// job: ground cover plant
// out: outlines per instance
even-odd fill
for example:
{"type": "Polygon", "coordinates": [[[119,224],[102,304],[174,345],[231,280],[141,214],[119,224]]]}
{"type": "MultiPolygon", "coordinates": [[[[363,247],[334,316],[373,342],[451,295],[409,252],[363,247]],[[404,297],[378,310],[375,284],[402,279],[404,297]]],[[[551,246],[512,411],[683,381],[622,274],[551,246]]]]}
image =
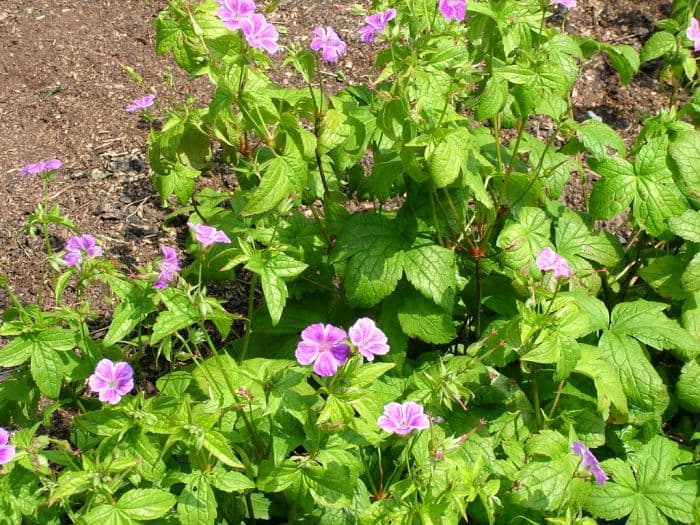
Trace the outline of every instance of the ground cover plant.
{"type": "Polygon", "coordinates": [[[53,307],[19,302],[6,280],[2,281],[14,305],[3,313],[0,365],[14,371],[0,386],[0,509],[12,523],[414,523],[698,523],[698,454],[700,398],[700,215],[700,93],[694,52],[700,45],[697,2],[678,2],[641,51],[562,32],[555,19],[578,7],[575,0],[416,0],[376,2],[371,12],[359,12],[357,37],[344,42],[332,27],[317,27],[308,45],[279,46],[279,31],[265,16],[275,5],[247,0],[173,1],[156,21],[158,53],[167,54],[192,77],[208,77],[214,96],[165,109],[148,94],[124,108],[152,122],[148,157],[163,204],[174,207],[166,226],[182,225],[184,244],[162,246],[162,257],[137,274],[124,273],[90,232],[79,232],[50,200],[48,188],[62,166],[58,158],[27,165],[20,176],[35,177],[45,199],[27,219],[26,234],[45,238],[53,307]],[[574,120],[570,94],[583,62],[602,52],[627,84],[644,62],[658,61],[669,103],[649,118],[631,148],[600,120],[574,120]],[[373,81],[332,92],[323,80],[349,46],[382,44],[373,81]],[[241,278],[248,281],[248,304],[232,312],[215,291],[241,278]],[[558,200],[568,182],[578,178],[588,188],[583,209],[570,209],[558,200]],[[237,188],[201,187],[200,174],[223,167],[236,173],[237,188]],[[594,223],[628,212],[632,235],[621,238],[594,223]],[[305,88],[283,88],[268,76],[277,67],[293,68],[305,88]],[[96,330],[95,293],[115,304],[106,330],[96,330]],[[73,234],[64,251],[54,252],[48,235],[59,227],[73,234]],[[66,429],[52,429],[52,416],[59,410],[72,414],[66,429]],[[541,122],[552,126],[546,137],[533,132],[541,122]]]}

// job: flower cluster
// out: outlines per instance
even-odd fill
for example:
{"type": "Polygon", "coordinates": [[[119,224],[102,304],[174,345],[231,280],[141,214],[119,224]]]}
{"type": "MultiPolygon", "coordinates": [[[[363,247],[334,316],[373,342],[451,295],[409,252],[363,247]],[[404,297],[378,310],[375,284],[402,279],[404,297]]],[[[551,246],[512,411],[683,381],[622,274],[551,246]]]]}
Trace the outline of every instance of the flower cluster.
{"type": "Polygon", "coordinates": [[[396,9],[391,8],[383,12],[373,14],[366,17],[365,22],[366,25],[360,28],[359,32],[361,36],[361,40],[365,42],[372,42],[377,34],[382,33],[386,28],[389,21],[395,18],[397,13],[396,9]]]}
{"type": "Polygon", "coordinates": [[[9,433],[4,428],[0,427],[0,465],[8,463],[12,460],[15,454],[15,447],[9,443],[9,433]]]}
{"type": "Polygon", "coordinates": [[[310,46],[313,51],[321,51],[321,56],[324,61],[332,63],[337,62],[339,58],[346,54],[346,45],[331,27],[318,27],[313,30],[315,37],[312,41],[310,46]]]}
{"type": "Polygon", "coordinates": [[[551,4],[554,5],[560,5],[567,8],[574,8],[578,5],[576,0],[551,0],[551,4]]]}
{"type": "Polygon", "coordinates": [[[571,446],[572,452],[580,457],[581,459],[579,466],[592,474],[598,484],[604,484],[608,479],[608,477],[602,469],[597,459],[590,450],[589,448],[579,441],[575,441],[571,446]]]}
{"type": "Polygon", "coordinates": [[[329,324],[316,323],[309,326],[301,332],[302,339],[297,346],[295,354],[297,361],[303,365],[309,365],[313,363],[313,371],[320,376],[327,377],[335,375],[339,367],[345,364],[351,352],[351,348],[348,342],[348,332],[350,342],[367,361],[372,361],[376,355],[384,355],[390,350],[386,335],[377,327],[373,320],[365,317],[357,320],[347,333],[342,329],[329,324]]]}
{"type": "Polygon", "coordinates": [[[246,40],[251,47],[259,49],[264,49],[267,53],[272,54],[276,53],[279,48],[278,42],[279,34],[275,27],[266,20],[264,14],[255,12],[256,7],[254,0],[217,0],[220,6],[217,10],[217,15],[222,21],[226,27],[232,30],[241,30],[246,40]]]}
{"type": "Polygon", "coordinates": [[[103,255],[103,248],[97,245],[95,237],[91,235],[72,236],[68,241],[66,247],[67,252],[63,258],[67,266],[73,266],[79,269],[84,256],[91,258],[103,255]]]}
{"type": "Polygon", "coordinates": [[[194,233],[196,239],[205,249],[216,243],[223,243],[227,244],[231,243],[230,238],[222,231],[210,226],[188,222],[187,225],[194,233]]]}
{"type": "Polygon", "coordinates": [[[162,289],[166,288],[169,283],[176,278],[177,274],[181,269],[179,263],[176,250],[172,247],[164,246],[160,248],[164,258],[159,263],[159,274],[158,279],[153,285],[155,288],[162,289]]]}
{"type": "Polygon", "coordinates": [[[114,405],[119,403],[122,397],[131,391],[134,387],[132,366],[125,362],[119,362],[115,363],[108,359],[102,359],[97,365],[93,374],[89,377],[88,384],[91,390],[99,394],[99,400],[103,402],[107,402],[114,405]]]}
{"type": "Polygon", "coordinates": [[[28,174],[38,174],[49,171],[57,170],[62,167],[62,162],[58,159],[54,158],[49,160],[28,164],[23,167],[20,172],[20,175],[24,176],[28,174]]]}
{"type": "Polygon", "coordinates": [[[446,20],[453,19],[460,22],[464,20],[466,12],[466,0],[439,0],[439,10],[446,20]]]}
{"type": "Polygon", "coordinates": [[[134,112],[139,110],[143,110],[150,107],[154,104],[155,95],[147,95],[141,98],[136,99],[131,103],[124,108],[128,112],[134,112]]]}
{"type": "Polygon", "coordinates": [[[568,279],[573,277],[573,273],[566,259],[562,257],[551,249],[547,247],[542,250],[537,256],[536,263],[538,268],[543,271],[548,271],[553,270],[555,278],[564,278],[568,279]]]}
{"type": "Polygon", "coordinates": [[[700,22],[694,17],[693,17],[686,31],[686,35],[694,44],[694,51],[700,51],[700,22]]]}
{"type": "Polygon", "coordinates": [[[395,433],[401,435],[405,435],[410,433],[414,430],[426,429],[430,426],[430,421],[423,408],[420,404],[409,401],[400,404],[394,401],[384,406],[384,414],[378,418],[377,424],[383,430],[389,433],[395,433]]]}

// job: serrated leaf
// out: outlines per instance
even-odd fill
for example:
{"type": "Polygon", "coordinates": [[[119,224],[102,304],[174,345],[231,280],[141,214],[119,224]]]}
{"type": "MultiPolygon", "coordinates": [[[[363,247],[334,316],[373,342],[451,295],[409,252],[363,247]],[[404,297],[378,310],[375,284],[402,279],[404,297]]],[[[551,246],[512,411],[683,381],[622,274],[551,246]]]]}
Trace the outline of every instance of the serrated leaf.
{"type": "Polygon", "coordinates": [[[94,524],[107,525],[133,525],[134,522],[113,505],[98,505],[85,514],[81,516],[79,523],[81,525],[90,525],[94,524]]]}
{"type": "Polygon", "coordinates": [[[21,365],[31,356],[34,345],[30,334],[26,334],[16,337],[0,349],[0,367],[13,367],[21,365]]]}
{"type": "Polygon", "coordinates": [[[444,308],[451,310],[457,285],[456,278],[456,268],[455,255],[453,251],[434,244],[427,240],[416,239],[412,247],[404,252],[403,259],[403,267],[409,282],[423,295],[444,308]]]}
{"type": "Polygon", "coordinates": [[[345,142],[352,132],[353,128],[346,123],[348,117],[343,113],[331,107],[325,114],[321,123],[321,130],[318,143],[321,152],[326,153],[336,147],[345,142]]]}
{"type": "Polygon", "coordinates": [[[119,499],[116,507],[130,518],[138,520],[153,520],[164,516],[176,504],[176,499],[174,495],[164,490],[156,489],[132,489],[123,494],[119,499]]]}
{"type": "Polygon", "coordinates": [[[194,473],[178,497],[177,512],[181,525],[214,525],[217,515],[217,502],[213,491],[203,474],[194,473]]]}
{"type": "Polygon", "coordinates": [[[700,290],[700,253],[697,253],[688,264],[681,277],[681,284],[686,291],[693,292],[700,290]]]}
{"type": "Polygon", "coordinates": [[[700,199],[700,172],[697,168],[700,163],[700,132],[696,130],[681,132],[671,141],[668,152],[672,160],[671,165],[674,170],[674,174],[679,177],[684,184],[688,192],[696,199],[700,199]]]}
{"type": "Polygon", "coordinates": [[[654,236],[659,236],[667,230],[667,220],[675,216],[682,215],[688,208],[688,203],[673,180],[671,173],[666,168],[650,174],[640,175],[637,179],[637,191],[633,206],[633,212],[636,219],[654,236]]]}
{"type": "Polygon", "coordinates": [[[644,45],[640,54],[640,61],[644,63],[659,57],[674,50],[676,46],[676,40],[674,36],[666,31],[659,31],[661,32],[654,33],[644,45]]]}
{"type": "Polygon", "coordinates": [[[225,464],[231,467],[236,468],[245,469],[244,465],[235,456],[225,437],[219,432],[213,430],[209,430],[204,433],[203,447],[207,450],[215,457],[225,464]]]}
{"type": "Polygon", "coordinates": [[[351,475],[347,466],[334,463],[332,463],[323,467],[314,465],[302,469],[302,484],[307,487],[315,502],[322,507],[337,508],[342,508],[351,504],[353,492],[357,481],[351,475]]]}
{"type": "Polygon", "coordinates": [[[590,158],[588,162],[591,169],[604,177],[594,183],[589,202],[589,211],[594,219],[608,219],[617,215],[626,209],[635,197],[636,185],[636,179],[632,165],[624,159],[610,157],[601,159],[590,158]]]}
{"type": "Polygon", "coordinates": [[[498,75],[493,75],[487,82],[483,91],[479,97],[479,102],[475,114],[476,120],[486,120],[491,118],[497,114],[504,106],[508,93],[508,83],[498,75]]]}
{"type": "Polygon", "coordinates": [[[624,86],[628,85],[635,73],[639,70],[640,62],[639,56],[636,50],[631,45],[616,45],[618,46],[603,45],[601,48],[607,52],[611,63],[618,73],[620,77],[621,83],[624,86]]]}
{"type": "Polygon", "coordinates": [[[31,366],[31,373],[34,380],[42,393],[50,399],[56,399],[59,397],[64,373],[64,365],[60,355],[57,351],[44,345],[39,344],[35,346],[32,353],[31,366]]]}
{"type": "Polygon", "coordinates": [[[211,478],[212,484],[218,489],[228,493],[249,491],[247,490],[255,489],[255,483],[243,473],[233,471],[229,471],[222,468],[215,468],[212,473],[211,478]]]}
{"type": "Polygon", "coordinates": [[[200,319],[200,312],[187,298],[180,295],[175,295],[169,298],[164,296],[164,303],[168,309],[160,313],[156,319],[151,336],[151,345],[155,344],[164,338],[169,336],[180,330],[197,323],[200,319]]]}
{"type": "Polygon", "coordinates": [[[684,365],[677,383],[676,384],[676,395],[680,406],[696,414],[700,414],[700,363],[696,360],[691,360],[684,365]]]}
{"type": "Polygon", "coordinates": [[[639,270],[639,274],[644,280],[655,292],[664,297],[682,301],[688,294],[681,286],[681,276],[686,266],[686,264],[680,256],[672,255],[657,258],[652,260],[644,267],[639,270]]]}
{"type": "Polygon", "coordinates": [[[267,308],[274,325],[279,322],[286,303],[288,292],[285,279],[296,277],[306,269],[308,265],[281,252],[273,251],[260,254],[256,253],[249,260],[246,265],[247,269],[260,275],[264,295],[267,308]]]}
{"type": "Polygon", "coordinates": [[[608,148],[614,149],[622,156],[626,156],[626,147],[624,142],[616,131],[608,125],[602,122],[592,119],[581,123],[574,123],[574,129],[578,138],[583,144],[586,149],[591,152],[594,158],[601,160],[609,159],[608,148]]]}
{"type": "Polygon", "coordinates": [[[460,160],[463,155],[459,144],[449,135],[441,140],[434,149],[430,150],[426,149],[426,159],[429,171],[436,188],[442,188],[447,186],[456,180],[459,176],[461,163],[460,160]]]}
{"type": "Polygon", "coordinates": [[[576,456],[569,454],[550,461],[536,461],[528,464],[516,474],[520,487],[517,498],[527,507],[543,511],[557,509],[564,505],[570,496],[567,489],[572,482],[572,476],[577,464],[576,456]]]}
{"type": "Polygon", "coordinates": [[[549,246],[550,226],[550,221],[542,210],[538,208],[525,207],[520,210],[517,218],[517,222],[507,221],[497,240],[497,246],[503,250],[504,264],[522,275],[527,275],[533,271],[536,256],[544,247],[549,246]]]}
{"type": "Polygon", "coordinates": [[[670,231],[686,240],[698,243],[700,243],[700,211],[691,210],[687,210],[681,215],[668,218],[668,225],[670,231]]]}
{"type": "Polygon", "coordinates": [[[438,344],[449,343],[456,335],[456,330],[451,317],[445,310],[431,301],[416,293],[404,291],[401,294],[402,301],[398,308],[398,319],[404,333],[410,337],[417,338],[429,343],[438,344]]]}
{"type": "Polygon", "coordinates": [[[579,343],[579,349],[581,353],[581,357],[575,367],[574,371],[590,377],[594,382],[596,388],[598,412],[607,420],[613,406],[615,414],[613,419],[620,423],[627,422],[629,411],[627,400],[622,383],[615,368],[604,358],[602,352],[596,347],[579,343]]]}
{"type": "Polygon", "coordinates": [[[131,424],[131,419],[126,416],[120,411],[112,409],[105,409],[98,411],[89,412],[76,418],[75,422],[78,428],[93,434],[106,437],[112,436],[128,430],[131,424]]]}
{"type": "Polygon", "coordinates": [[[49,507],[57,501],[83,492],[92,487],[95,474],[91,472],[75,471],[65,471],[60,474],[56,487],[52,488],[49,500],[49,507]]]}

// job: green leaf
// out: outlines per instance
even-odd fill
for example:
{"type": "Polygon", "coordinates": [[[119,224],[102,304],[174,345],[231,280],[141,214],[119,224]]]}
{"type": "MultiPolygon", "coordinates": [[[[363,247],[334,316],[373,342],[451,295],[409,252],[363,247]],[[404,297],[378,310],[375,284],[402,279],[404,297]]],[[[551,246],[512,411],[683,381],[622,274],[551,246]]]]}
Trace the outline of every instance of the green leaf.
{"type": "Polygon", "coordinates": [[[624,142],[616,131],[608,125],[602,122],[593,119],[580,123],[574,123],[572,124],[578,138],[583,144],[586,149],[591,152],[594,158],[601,160],[609,159],[608,149],[609,147],[615,150],[622,156],[626,156],[626,147],[624,142]]]}
{"type": "Polygon", "coordinates": [[[700,363],[696,360],[691,360],[684,365],[677,383],[676,384],[676,395],[680,406],[694,413],[700,414],[700,363]]]}
{"type": "Polygon", "coordinates": [[[231,467],[243,469],[245,468],[242,462],[236,458],[225,437],[219,432],[212,430],[205,431],[203,443],[204,448],[223,463],[231,467]]]}
{"type": "Polygon", "coordinates": [[[602,45],[602,49],[607,52],[609,58],[613,66],[619,74],[622,86],[628,85],[635,73],[639,70],[640,62],[639,56],[636,50],[631,45],[616,45],[618,46],[602,45]]]}
{"type": "Polygon", "coordinates": [[[550,222],[542,209],[530,207],[523,207],[518,214],[517,222],[507,221],[497,240],[497,246],[503,250],[503,257],[505,265],[524,276],[534,273],[539,273],[534,265],[537,254],[544,248],[549,246],[550,228],[550,222]]]}
{"type": "Polygon", "coordinates": [[[637,504],[636,482],[630,467],[623,460],[616,459],[603,462],[602,466],[604,470],[614,478],[614,482],[608,482],[602,485],[595,485],[585,501],[584,508],[596,517],[609,520],[621,518],[631,513],[637,504]]]}
{"type": "Polygon", "coordinates": [[[178,497],[177,514],[182,525],[213,525],[217,517],[217,502],[213,491],[204,475],[199,473],[193,473],[190,479],[178,497]]]}
{"type": "Polygon", "coordinates": [[[693,292],[700,290],[700,253],[698,252],[688,264],[681,277],[681,284],[686,291],[693,292]]]}
{"type": "Polygon", "coordinates": [[[13,367],[21,365],[31,356],[34,345],[31,334],[24,334],[15,338],[4,346],[0,351],[0,366],[5,367],[13,367]]]}
{"type": "Polygon", "coordinates": [[[457,271],[454,252],[426,240],[416,239],[412,247],[404,252],[403,261],[403,267],[409,282],[427,298],[446,309],[451,310],[457,285],[456,276],[457,271]]]}
{"type": "Polygon", "coordinates": [[[605,330],[599,342],[599,348],[604,359],[616,369],[619,378],[629,405],[630,422],[636,424],[642,424],[648,421],[657,420],[666,409],[669,403],[669,396],[664,383],[650,362],[648,357],[641,346],[632,338],[605,330]]]}
{"type": "Polygon", "coordinates": [[[676,40],[673,35],[665,31],[659,31],[661,32],[654,33],[644,45],[640,54],[640,59],[641,63],[644,63],[659,57],[674,50],[676,46],[676,40]]]}
{"type": "Polygon", "coordinates": [[[195,186],[195,179],[199,176],[200,172],[196,169],[179,162],[176,162],[167,167],[164,174],[156,174],[154,178],[154,184],[159,192],[165,203],[170,195],[175,194],[181,204],[185,204],[194,192],[195,186]]]}
{"type": "Polygon", "coordinates": [[[352,127],[347,124],[348,117],[340,111],[330,108],[325,114],[321,123],[320,129],[321,131],[318,144],[320,152],[326,153],[345,142],[352,132],[352,127]]]}
{"type": "Polygon", "coordinates": [[[456,180],[459,176],[461,164],[460,160],[463,156],[463,148],[452,135],[446,135],[437,145],[433,150],[426,148],[426,159],[429,171],[436,188],[442,188],[447,186],[456,180]]]}
{"type": "Polygon", "coordinates": [[[151,336],[151,344],[154,345],[162,339],[171,335],[182,329],[197,323],[201,317],[200,312],[188,298],[182,295],[171,295],[163,295],[163,301],[167,308],[167,310],[161,312],[156,319],[151,336]]]}
{"type": "Polygon", "coordinates": [[[108,437],[127,431],[131,425],[131,419],[118,410],[110,409],[102,409],[104,410],[90,412],[77,417],[75,421],[78,428],[90,433],[100,436],[108,437]]]}
{"type": "Polygon", "coordinates": [[[176,499],[174,495],[164,490],[156,489],[132,489],[125,493],[120,497],[116,507],[130,518],[138,520],[153,520],[163,516],[176,504],[176,499]]]}
{"type": "Polygon", "coordinates": [[[418,338],[426,342],[436,344],[447,344],[456,336],[456,329],[450,315],[433,302],[414,292],[401,291],[401,302],[398,308],[398,319],[402,329],[407,336],[414,338],[418,338]]]}
{"type": "Polygon", "coordinates": [[[487,82],[485,87],[479,98],[479,102],[476,109],[475,118],[478,120],[486,120],[492,118],[502,109],[506,101],[508,93],[508,83],[498,75],[493,75],[487,82]]]}
{"type": "MultiPolygon", "coordinates": [[[[637,193],[634,201],[633,212],[635,217],[652,235],[659,236],[667,230],[666,221],[672,217],[682,215],[688,208],[688,203],[673,180],[671,172],[665,168],[652,171],[646,171],[639,173],[637,180],[637,193]]],[[[644,166],[646,170],[650,166],[644,166]]]]}
{"type": "Polygon", "coordinates": [[[697,168],[700,163],[700,132],[695,130],[681,132],[671,141],[668,152],[672,160],[671,165],[675,175],[681,180],[692,197],[696,199],[700,199],[700,172],[697,168]]]}
{"type": "Polygon", "coordinates": [[[614,217],[626,209],[634,199],[636,188],[636,179],[632,165],[626,160],[614,157],[600,159],[590,158],[588,162],[592,170],[604,177],[594,183],[589,202],[589,211],[594,219],[606,219],[614,217]]]}
{"type": "Polygon", "coordinates": [[[53,505],[57,501],[84,492],[92,487],[96,475],[92,472],[74,471],[65,470],[61,473],[56,486],[52,488],[49,500],[49,506],[53,505]]]}
{"type": "Polygon", "coordinates": [[[255,483],[243,473],[233,471],[229,471],[222,468],[215,468],[212,472],[211,479],[212,485],[218,489],[228,493],[249,491],[247,490],[255,489],[255,483]]]}
{"type": "Polygon", "coordinates": [[[376,213],[351,215],[336,244],[334,262],[344,261],[344,265],[338,271],[344,282],[349,302],[352,306],[363,307],[372,307],[392,293],[402,275],[402,265],[403,259],[402,244],[395,223],[384,216],[376,213]]]}
{"type": "Polygon", "coordinates": [[[686,262],[680,256],[675,255],[671,256],[664,256],[651,260],[649,264],[639,270],[639,274],[650,287],[658,294],[666,298],[671,298],[677,300],[682,300],[689,294],[681,287],[681,277],[686,266],[686,262]]]}
{"type": "Polygon", "coordinates": [[[696,243],[700,243],[700,211],[687,210],[681,215],[668,218],[668,226],[670,231],[686,240],[691,241],[696,243]]]}
{"type": "Polygon", "coordinates": [[[32,354],[31,367],[31,374],[41,392],[50,399],[55,399],[59,398],[64,372],[64,365],[60,355],[57,351],[42,344],[36,344],[32,354]]]}
{"type": "Polygon", "coordinates": [[[575,372],[585,375],[593,379],[596,388],[598,412],[607,420],[611,412],[614,412],[613,420],[620,423],[627,422],[629,410],[624,388],[616,369],[604,358],[602,352],[596,347],[584,344],[579,344],[581,356],[574,369],[575,372]]]}
{"type": "Polygon", "coordinates": [[[90,525],[94,524],[107,525],[135,525],[133,521],[122,513],[119,509],[111,505],[99,505],[90,510],[89,512],[81,516],[79,523],[82,525],[90,525]]]}
{"type": "Polygon", "coordinates": [[[570,497],[569,486],[578,480],[571,480],[577,464],[577,458],[572,454],[568,454],[549,461],[536,461],[528,464],[515,475],[520,483],[520,489],[517,494],[523,505],[543,511],[549,510],[553,511],[564,505],[570,497]]]}
{"type": "Polygon", "coordinates": [[[283,200],[295,192],[302,192],[309,176],[306,163],[296,150],[288,144],[283,156],[277,156],[266,162],[263,167],[264,171],[260,185],[255,189],[245,207],[241,212],[244,217],[263,213],[273,209],[283,200]]]}
{"type": "Polygon", "coordinates": [[[300,479],[301,475],[301,469],[294,463],[286,458],[281,464],[276,466],[270,461],[265,461],[261,462],[257,479],[257,486],[259,490],[266,492],[282,492],[300,479]]]}
{"type": "Polygon", "coordinates": [[[308,489],[317,504],[323,507],[336,508],[342,508],[351,504],[353,494],[356,483],[356,479],[352,478],[347,466],[336,463],[332,463],[323,467],[313,465],[301,470],[302,474],[302,482],[308,489]]]}

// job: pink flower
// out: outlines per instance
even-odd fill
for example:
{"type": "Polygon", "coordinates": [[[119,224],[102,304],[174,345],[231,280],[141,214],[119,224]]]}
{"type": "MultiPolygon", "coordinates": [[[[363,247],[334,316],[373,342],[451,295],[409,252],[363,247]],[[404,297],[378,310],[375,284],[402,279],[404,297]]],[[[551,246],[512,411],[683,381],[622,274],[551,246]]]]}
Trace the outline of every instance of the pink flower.
{"type": "Polygon", "coordinates": [[[389,352],[390,348],[387,342],[387,336],[378,328],[373,320],[368,318],[362,318],[357,320],[353,326],[349,328],[348,332],[351,342],[368,361],[373,361],[375,355],[384,355],[389,352]]]}
{"type": "Polygon", "coordinates": [[[169,283],[176,278],[177,274],[181,269],[178,260],[176,251],[173,247],[164,246],[160,248],[164,258],[159,263],[159,267],[160,271],[158,279],[153,285],[155,288],[162,289],[166,288],[169,283]]]}
{"type": "Polygon", "coordinates": [[[20,171],[20,175],[24,176],[28,174],[39,174],[48,171],[57,170],[62,167],[62,162],[58,159],[54,158],[46,161],[42,161],[35,163],[25,165],[20,171]]]}
{"type": "Polygon", "coordinates": [[[389,21],[395,18],[396,14],[396,9],[391,8],[383,12],[377,13],[366,17],[365,20],[366,25],[359,29],[362,41],[367,42],[373,42],[375,35],[384,31],[389,21]]]}
{"type": "Polygon", "coordinates": [[[700,51],[700,23],[697,19],[693,17],[686,31],[686,36],[694,42],[694,51],[700,51]]]}
{"type": "Polygon", "coordinates": [[[536,261],[537,266],[540,270],[545,271],[554,270],[554,278],[569,278],[573,277],[573,273],[566,259],[562,257],[551,249],[547,247],[542,250],[538,255],[536,261]]]}
{"type": "Polygon", "coordinates": [[[9,433],[4,428],[0,427],[0,465],[8,463],[12,460],[15,454],[16,449],[13,445],[9,444],[9,433]]]}
{"type": "Polygon", "coordinates": [[[581,441],[576,441],[570,446],[573,453],[581,457],[580,467],[581,467],[590,472],[594,477],[597,483],[601,485],[605,483],[608,479],[608,477],[602,469],[597,459],[590,450],[581,441]]]}
{"type": "Polygon", "coordinates": [[[254,13],[239,19],[239,27],[243,32],[247,42],[253,48],[263,49],[270,54],[274,54],[279,48],[277,42],[279,37],[279,33],[272,24],[268,23],[264,15],[259,13],[254,13]]]}
{"type": "Polygon", "coordinates": [[[254,0],[217,0],[220,6],[216,12],[217,16],[221,19],[226,27],[232,30],[236,30],[241,29],[240,20],[254,13],[256,7],[254,0]]]}
{"type": "Polygon", "coordinates": [[[402,404],[392,402],[384,406],[384,414],[378,418],[377,424],[383,430],[387,432],[402,435],[408,434],[414,430],[425,429],[429,427],[430,422],[421,405],[411,401],[407,401],[402,404]]]}
{"type": "Polygon", "coordinates": [[[297,345],[295,356],[298,362],[303,365],[314,364],[313,369],[316,374],[326,377],[333,376],[337,371],[338,367],[345,363],[350,353],[350,346],[346,343],[347,335],[344,330],[329,324],[316,323],[309,326],[301,332],[302,340],[297,345]]]}
{"type": "Polygon", "coordinates": [[[577,1],[575,0],[551,0],[551,4],[554,5],[561,5],[567,8],[573,8],[577,6],[577,1]]]}
{"type": "Polygon", "coordinates": [[[64,256],[64,262],[69,266],[74,266],[79,269],[84,255],[90,258],[103,255],[103,249],[96,244],[96,239],[91,235],[83,235],[81,236],[75,236],[70,238],[66,245],[67,252],[64,256]]]}
{"type": "Polygon", "coordinates": [[[89,377],[88,384],[91,390],[99,394],[99,400],[103,402],[107,402],[113,405],[119,403],[121,397],[127,394],[134,388],[132,367],[127,362],[119,362],[115,363],[108,359],[102,359],[97,365],[93,374],[89,377]]]}
{"type": "Polygon", "coordinates": [[[439,5],[440,11],[446,20],[453,19],[460,22],[464,20],[466,11],[466,0],[440,0],[439,5]]]}
{"type": "Polygon", "coordinates": [[[210,226],[188,222],[188,227],[193,230],[197,241],[201,243],[204,248],[207,248],[216,243],[222,243],[226,244],[231,243],[230,238],[222,231],[210,226]]]}
{"type": "Polygon", "coordinates": [[[133,112],[145,109],[152,106],[154,102],[155,96],[151,94],[135,100],[130,104],[125,107],[127,112],[133,112]]]}
{"type": "Polygon", "coordinates": [[[313,34],[317,37],[312,40],[310,47],[313,51],[317,51],[321,50],[321,56],[324,61],[333,63],[346,53],[346,45],[331,27],[318,27],[313,30],[313,34]]]}

